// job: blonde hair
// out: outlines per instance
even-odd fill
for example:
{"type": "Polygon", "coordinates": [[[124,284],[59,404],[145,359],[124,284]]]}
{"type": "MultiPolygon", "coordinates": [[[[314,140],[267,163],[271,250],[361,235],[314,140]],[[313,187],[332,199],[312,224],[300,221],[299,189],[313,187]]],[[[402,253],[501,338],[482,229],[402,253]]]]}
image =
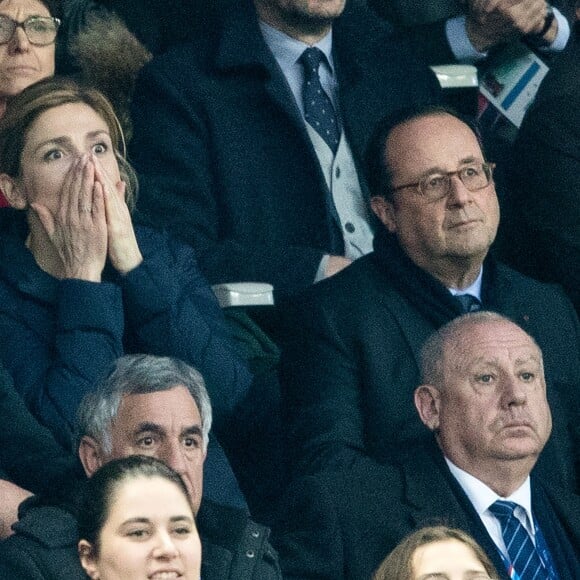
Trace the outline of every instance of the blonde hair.
{"type": "Polygon", "coordinates": [[[138,186],[136,174],[126,158],[125,138],[119,121],[111,104],[103,94],[91,87],[84,87],[72,79],[53,77],[31,85],[10,100],[5,113],[0,122],[0,173],[4,173],[14,178],[19,177],[21,172],[21,157],[29,131],[34,122],[45,112],[61,105],[79,103],[85,104],[95,111],[107,125],[119,167],[121,178],[126,184],[126,201],[129,208],[134,209],[138,186]]]}
{"type": "Polygon", "coordinates": [[[413,557],[417,549],[422,546],[433,543],[450,540],[456,540],[464,544],[471,549],[484,568],[486,572],[492,580],[498,580],[499,576],[494,566],[487,555],[471,536],[461,530],[443,526],[423,527],[412,533],[400,542],[397,546],[383,561],[373,576],[373,580],[413,580],[414,576],[413,565],[413,557]]]}

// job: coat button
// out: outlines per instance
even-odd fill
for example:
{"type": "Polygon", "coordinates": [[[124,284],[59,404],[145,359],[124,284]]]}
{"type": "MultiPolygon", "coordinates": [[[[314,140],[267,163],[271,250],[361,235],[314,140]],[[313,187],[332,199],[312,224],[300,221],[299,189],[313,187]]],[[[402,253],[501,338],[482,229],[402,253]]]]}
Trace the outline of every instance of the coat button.
{"type": "Polygon", "coordinates": [[[345,230],[349,233],[353,234],[355,230],[355,226],[350,222],[346,222],[345,226],[345,230]]]}
{"type": "Polygon", "coordinates": [[[341,172],[340,168],[338,165],[335,170],[335,176],[337,179],[340,178],[341,172]]]}
{"type": "Polygon", "coordinates": [[[249,550],[246,552],[246,556],[249,558],[254,558],[255,556],[255,552],[253,550],[249,550]]]}

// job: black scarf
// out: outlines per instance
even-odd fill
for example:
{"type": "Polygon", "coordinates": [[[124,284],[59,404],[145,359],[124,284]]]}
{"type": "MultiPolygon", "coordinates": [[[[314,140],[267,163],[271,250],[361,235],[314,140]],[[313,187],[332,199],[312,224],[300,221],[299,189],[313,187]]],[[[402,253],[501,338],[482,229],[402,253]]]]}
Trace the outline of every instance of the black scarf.
{"type": "MultiPolygon", "coordinates": [[[[390,234],[384,229],[380,229],[374,239],[374,258],[382,270],[387,274],[390,284],[416,308],[419,312],[437,328],[450,321],[463,313],[461,305],[443,284],[424,270],[417,266],[405,253],[400,246],[395,236],[390,234]]],[[[496,278],[496,263],[489,257],[486,258],[482,285],[482,300],[484,309],[494,310],[496,290],[492,281],[496,278]]]]}

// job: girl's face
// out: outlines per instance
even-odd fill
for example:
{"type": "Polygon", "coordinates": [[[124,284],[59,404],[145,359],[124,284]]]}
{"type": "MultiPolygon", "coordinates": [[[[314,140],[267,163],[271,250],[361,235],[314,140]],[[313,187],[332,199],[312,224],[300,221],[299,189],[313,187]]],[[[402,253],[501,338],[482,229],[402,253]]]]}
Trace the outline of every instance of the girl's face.
{"type": "Polygon", "coordinates": [[[200,580],[201,547],[192,511],[186,496],[176,484],[161,477],[138,477],[126,480],[117,488],[111,501],[108,517],[101,531],[99,555],[95,555],[87,542],[82,539],[79,545],[82,566],[92,579],[107,580],[200,580]]]}
{"type": "Polygon", "coordinates": [[[29,128],[22,153],[20,177],[16,181],[15,192],[10,197],[11,205],[22,209],[35,202],[46,206],[51,212],[55,212],[59,205],[59,200],[65,179],[74,168],[75,162],[84,154],[92,155],[97,159],[112,183],[120,182],[119,168],[106,122],[89,106],[83,103],[71,103],[55,107],[42,113],[29,128]]]}
{"type": "Polygon", "coordinates": [[[450,539],[426,544],[417,548],[413,555],[413,580],[489,580],[489,576],[484,567],[471,548],[458,540],[450,539]]]}

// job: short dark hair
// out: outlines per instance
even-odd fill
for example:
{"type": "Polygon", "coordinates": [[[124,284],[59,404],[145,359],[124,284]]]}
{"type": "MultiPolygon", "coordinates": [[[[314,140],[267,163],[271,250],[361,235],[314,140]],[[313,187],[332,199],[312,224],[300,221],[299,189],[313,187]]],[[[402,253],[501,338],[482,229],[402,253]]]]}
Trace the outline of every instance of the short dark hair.
{"type": "Polygon", "coordinates": [[[77,518],[79,534],[79,539],[87,540],[91,544],[96,556],[99,552],[99,537],[109,515],[113,499],[120,485],[126,481],[140,477],[151,478],[158,477],[175,484],[191,507],[191,502],[188,491],[180,475],[160,460],[147,456],[133,455],[127,457],[110,461],[96,471],[94,475],[84,484],[80,500],[77,507],[77,518]]]}
{"type": "Polygon", "coordinates": [[[380,197],[391,198],[392,176],[386,161],[386,145],[391,132],[400,125],[414,120],[430,116],[451,115],[467,125],[474,133],[483,152],[483,144],[477,124],[474,120],[461,114],[451,107],[444,105],[423,104],[404,107],[382,118],[376,126],[366,149],[365,160],[366,177],[371,197],[380,197]]]}

